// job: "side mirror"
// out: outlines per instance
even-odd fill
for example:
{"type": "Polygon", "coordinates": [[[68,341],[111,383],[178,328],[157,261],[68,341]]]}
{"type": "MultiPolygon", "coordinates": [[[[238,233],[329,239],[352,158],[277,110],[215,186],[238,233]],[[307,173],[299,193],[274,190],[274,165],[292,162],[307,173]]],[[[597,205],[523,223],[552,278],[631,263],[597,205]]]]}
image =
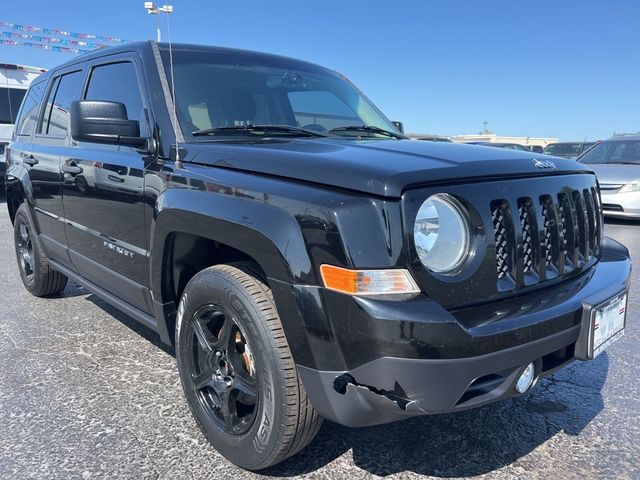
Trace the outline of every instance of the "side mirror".
{"type": "Polygon", "coordinates": [[[404,127],[402,122],[398,121],[392,121],[391,123],[395,126],[400,133],[404,134],[404,127]]]}
{"type": "Polygon", "coordinates": [[[128,119],[125,105],[119,102],[82,100],[71,102],[70,119],[71,136],[74,140],[95,143],[121,145],[136,147],[144,146],[148,140],[140,137],[140,127],[138,121],[128,119]]]}

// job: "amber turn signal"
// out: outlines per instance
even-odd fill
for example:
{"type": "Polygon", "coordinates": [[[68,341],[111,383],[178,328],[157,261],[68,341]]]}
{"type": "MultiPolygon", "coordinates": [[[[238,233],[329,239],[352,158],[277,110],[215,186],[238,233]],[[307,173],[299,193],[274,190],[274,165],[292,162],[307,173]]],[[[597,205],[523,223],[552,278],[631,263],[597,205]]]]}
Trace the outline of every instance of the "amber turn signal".
{"type": "Polygon", "coordinates": [[[327,288],[351,295],[379,295],[417,293],[420,291],[410,273],[404,269],[366,270],[355,270],[324,264],[320,267],[322,279],[324,284],[327,288]]]}

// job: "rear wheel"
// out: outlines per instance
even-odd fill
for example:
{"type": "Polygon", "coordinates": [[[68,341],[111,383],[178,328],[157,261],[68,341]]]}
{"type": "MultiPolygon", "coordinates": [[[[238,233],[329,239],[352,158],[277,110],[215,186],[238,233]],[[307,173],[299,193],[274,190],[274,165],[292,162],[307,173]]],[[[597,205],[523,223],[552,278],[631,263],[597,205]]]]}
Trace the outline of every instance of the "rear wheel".
{"type": "Polygon", "coordinates": [[[67,282],[67,276],[50,268],[48,260],[40,244],[27,209],[27,205],[23,203],[16,212],[14,223],[14,242],[20,274],[25,287],[35,296],[47,296],[56,294],[64,290],[67,282]]]}
{"type": "Polygon", "coordinates": [[[315,436],[321,424],[321,419],[311,406],[298,376],[269,288],[245,265],[219,265],[205,269],[194,276],[186,287],[180,303],[176,328],[176,352],[182,385],[190,407],[199,426],[216,449],[233,463],[250,470],[263,469],[280,462],[304,448],[315,436]]]}

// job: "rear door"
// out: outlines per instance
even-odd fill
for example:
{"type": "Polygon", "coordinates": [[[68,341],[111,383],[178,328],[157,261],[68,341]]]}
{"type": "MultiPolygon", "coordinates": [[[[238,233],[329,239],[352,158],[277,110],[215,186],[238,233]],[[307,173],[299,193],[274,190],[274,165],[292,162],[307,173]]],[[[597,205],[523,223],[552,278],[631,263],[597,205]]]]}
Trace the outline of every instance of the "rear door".
{"type": "Polygon", "coordinates": [[[40,110],[33,141],[28,152],[22,155],[24,164],[29,168],[29,176],[32,187],[35,206],[35,215],[42,241],[48,254],[53,259],[69,264],[66,252],[66,238],[62,197],[62,176],[60,170],[61,152],[70,143],[69,124],[69,111],[71,102],[80,98],[84,76],[82,68],[76,67],[57,72],[49,83],[45,96],[46,100],[40,110]]]}
{"type": "MultiPolygon", "coordinates": [[[[143,183],[146,154],[132,147],[84,142],[75,142],[63,155],[61,168],[64,173],[64,207],[70,256],[77,271],[86,278],[123,300],[143,311],[150,312],[151,308],[147,287],[149,280],[148,236],[145,226],[143,196],[143,183]]],[[[96,60],[88,65],[88,77],[82,99],[121,102],[126,106],[128,119],[140,121],[141,137],[150,136],[145,110],[147,102],[143,100],[142,77],[137,58],[133,55],[121,54],[96,60]]]]}

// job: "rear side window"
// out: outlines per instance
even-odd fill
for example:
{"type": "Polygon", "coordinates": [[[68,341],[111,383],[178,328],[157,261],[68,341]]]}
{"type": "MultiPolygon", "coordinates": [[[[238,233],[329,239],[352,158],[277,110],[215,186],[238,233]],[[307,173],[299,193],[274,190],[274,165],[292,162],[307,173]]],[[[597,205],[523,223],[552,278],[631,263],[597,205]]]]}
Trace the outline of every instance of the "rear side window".
{"type": "Polygon", "coordinates": [[[63,75],[53,86],[50,91],[44,116],[42,122],[40,132],[52,135],[66,135],[69,130],[70,120],[70,107],[72,102],[80,99],[83,79],[82,71],[75,72],[63,75]]]}
{"type": "Polygon", "coordinates": [[[36,84],[32,84],[26,97],[23,103],[19,114],[16,123],[15,131],[16,135],[23,135],[27,136],[32,134],[35,128],[37,121],[39,108],[43,97],[47,82],[42,81],[36,84]]]}
{"type": "Polygon", "coordinates": [[[97,100],[117,102],[123,103],[126,108],[128,119],[133,120],[140,121],[142,114],[142,102],[136,75],[135,66],[130,62],[116,63],[98,66],[93,69],[90,78],[88,87],[85,96],[85,100],[97,100]]]}

